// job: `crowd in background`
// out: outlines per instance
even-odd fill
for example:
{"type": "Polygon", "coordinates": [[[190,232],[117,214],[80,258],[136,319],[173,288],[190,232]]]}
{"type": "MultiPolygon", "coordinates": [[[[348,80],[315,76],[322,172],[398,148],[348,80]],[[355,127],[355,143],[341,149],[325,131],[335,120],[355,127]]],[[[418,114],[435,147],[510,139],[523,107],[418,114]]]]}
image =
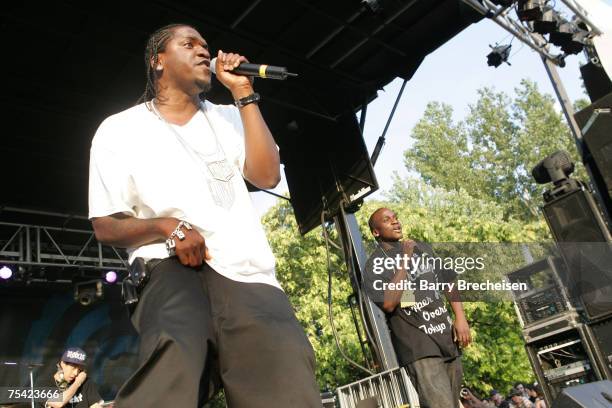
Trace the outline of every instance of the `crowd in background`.
{"type": "Polygon", "coordinates": [[[506,396],[494,389],[488,397],[481,399],[467,388],[462,389],[461,400],[464,408],[546,408],[546,404],[544,400],[544,396],[540,385],[536,383],[529,385],[523,385],[523,383],[516,383],[514,387],[508,392],[506,396]]]}

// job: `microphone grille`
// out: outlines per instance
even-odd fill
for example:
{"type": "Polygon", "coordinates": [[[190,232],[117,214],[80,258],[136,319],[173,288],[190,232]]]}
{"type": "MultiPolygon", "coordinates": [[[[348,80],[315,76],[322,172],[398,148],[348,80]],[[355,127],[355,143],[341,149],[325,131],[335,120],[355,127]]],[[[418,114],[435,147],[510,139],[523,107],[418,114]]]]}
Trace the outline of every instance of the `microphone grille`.
{"type": "Polygon", "coordinates": [[[216,75],[216,63],[217,57],[215,57],[211,59],[210,63],[210,67],[209,67],[212,73],[216,75]]]}

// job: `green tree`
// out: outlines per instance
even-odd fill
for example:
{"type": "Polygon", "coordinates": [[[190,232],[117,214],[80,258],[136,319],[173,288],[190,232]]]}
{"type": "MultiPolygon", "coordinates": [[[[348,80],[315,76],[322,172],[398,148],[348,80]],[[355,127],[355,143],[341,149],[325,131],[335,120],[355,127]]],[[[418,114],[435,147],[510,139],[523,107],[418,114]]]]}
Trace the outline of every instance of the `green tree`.
{"type": "Polygon", "coordinates": [[[553,97],[540,92],[534,82],[522,80],[513,99],[504,93],[485,88],[478,90],[478,100],[469,107],[469,113],[465,120],[456,122],[452,119],[452,107],[436,102],[429,103],[422,118],[414,128],[411,135],[415,142],[413,146],[405,152],[405,163],[408,169],[416,171],[429,184],[449,190],[463,189],[473,197],[494,200],[502,206],[506,218],[512,215],[528,220],[539,219],[538,207],[541,202],[541,195],[546,186],[537,185],[530,174],[531,168],[549,154],[557,150],[565,150],[569,152],[579,168],[578,177],[584,177],[584,172],[580,165],[573,139],[561,113],[556,110],[553,97]]]}
{"type": "MultiPolygon", "coordinates": [[[[348,363],[341,355],[336,346],[328,316],[327,298],[328,282],[328,270],[326,252],[321,227],[304,236],[299,235],[297,224],[290,205],[283,201],[269,210],[262,220],[271,246],[277,259],[276,270],[278,279],[288,296],[303,327],[315,351],[317,363],[317,379],[321,390],[329,386],[332,390],[337,386],[351,382],[362,376],[359,370],[348,363]]],[[[359,344],[347,300],[352,291],[341,252],[330,246],[330,259],[332,274],[332,299],[334,320],[342,349],[352,359],[363,365],[364,359],[359,344]]],[[[331,239],[337,239],[335,231],[330,231],[331,239]]]]}
{"type": "MultiPolygon", "coordinates": [[[[305,236],[300,236],[290,205],[283,202],[270,209],[263,219],[270,243],[277,258],[277,275],[291,302],[315,350],[317,361],[317,378],[321,388],[343,385],[366,376],[343,359],[336,347],[327,315],[327,272],[326,251],[320,227],[305,236]]],[[[356,215],[366,244],[374,245],[366,220],[373,210],[381,206],[390,206],[401,216],[406,237],[433,242],[453,241],[460,242],[503,242],[525,240],[536,241],[546,229],[542,221],[534,221],[525,225],[513,219],[504,220],[502,206],[494,202],[473,198],[463,190],[449,192],[443,189],[431,187],[420,179],[397,179],[395,187],[385,201],[368,201],[356,215]]],[[[506,389],[514,379],[531,379],[531,370],[523,349],[519,328],[512,305],[508,302],[488,303],[474,302],[465,304],[468,316],[473,322],[475,343],[465,351],[466,382],[482,392],[497,388],[506,389]],[[496,357],[491,359],[487,350],[495,350],[496,357]],[[503,326],[503,330],[495,330],[495,326],[503,326]]],[[[360,349],[350,311],[346,305],[346,299],[352,292],[341,252],[332,248],[331,257],[333,280],[334,317],[343,349],[354,360],[363,363],[363,356],[360,349]]],[[[505,266],[508,272],[525,261],[514,256],[511,260],[513,264],[505,266]]],[[[331,236],[336,239],[334,231],[331,236]]]]}

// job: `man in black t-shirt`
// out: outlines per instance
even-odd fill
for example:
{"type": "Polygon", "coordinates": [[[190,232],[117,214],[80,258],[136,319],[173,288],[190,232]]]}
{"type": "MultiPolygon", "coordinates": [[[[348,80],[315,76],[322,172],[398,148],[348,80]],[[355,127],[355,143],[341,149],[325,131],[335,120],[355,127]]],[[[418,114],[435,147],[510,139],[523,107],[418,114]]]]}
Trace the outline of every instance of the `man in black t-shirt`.
{"type": "Polygon", "coordinates": [[[433,408],[451,408],[459,406],[459,396],[462,379],[462,368],[459,351],[456,342],[463,347],[467,346],[471,341],[469,328],[457,290],[448,285],[456,276],[454,271],[437,270],[426,260],[434,255],[430,245],[409,240],[404,241],[400,223],[395,213],[387,208],[380,208],[371,215],[369,225],[378,245],[366,263],[363,279],[367,296],[385,312],[393,343],[400,365],[406,367],[417,390],[422,407],[433,408]],[[439,292],[441,287],[450,303],[455,317],[453,321],[439,292]]]}
{"type": "Polygon", "coordinates": [[[57,366],[57,371],[50,380],[39,382],[38,387],[55,388],[61,393],[61,401],[57,401],[52,399],[40,405],[41,408],[45,407],[58,408],[64,407],[75,408],[100,408],[103,401],[99,394],[96,386],[93,381],[88,378],[85,370],[87,357],[84,351],[75,347],[67,349],[63,354],[61,359],[57,366]]]}

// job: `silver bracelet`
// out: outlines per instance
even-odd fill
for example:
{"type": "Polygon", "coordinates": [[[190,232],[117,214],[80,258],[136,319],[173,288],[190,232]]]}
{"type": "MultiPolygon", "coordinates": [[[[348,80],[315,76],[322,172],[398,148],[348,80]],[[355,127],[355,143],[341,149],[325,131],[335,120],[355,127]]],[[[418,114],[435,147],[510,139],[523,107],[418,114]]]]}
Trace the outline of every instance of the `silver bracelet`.
{"type": "Polygon", "coordinates": [[[192,226],[186,221],[181,220],[166,241],[166,248],[170,257],[175,255],[176,245],[175,237],[182,241],[186,238],[185,233],[181,229],[183,227],[188,230],[193,230],[192,226]]]}

